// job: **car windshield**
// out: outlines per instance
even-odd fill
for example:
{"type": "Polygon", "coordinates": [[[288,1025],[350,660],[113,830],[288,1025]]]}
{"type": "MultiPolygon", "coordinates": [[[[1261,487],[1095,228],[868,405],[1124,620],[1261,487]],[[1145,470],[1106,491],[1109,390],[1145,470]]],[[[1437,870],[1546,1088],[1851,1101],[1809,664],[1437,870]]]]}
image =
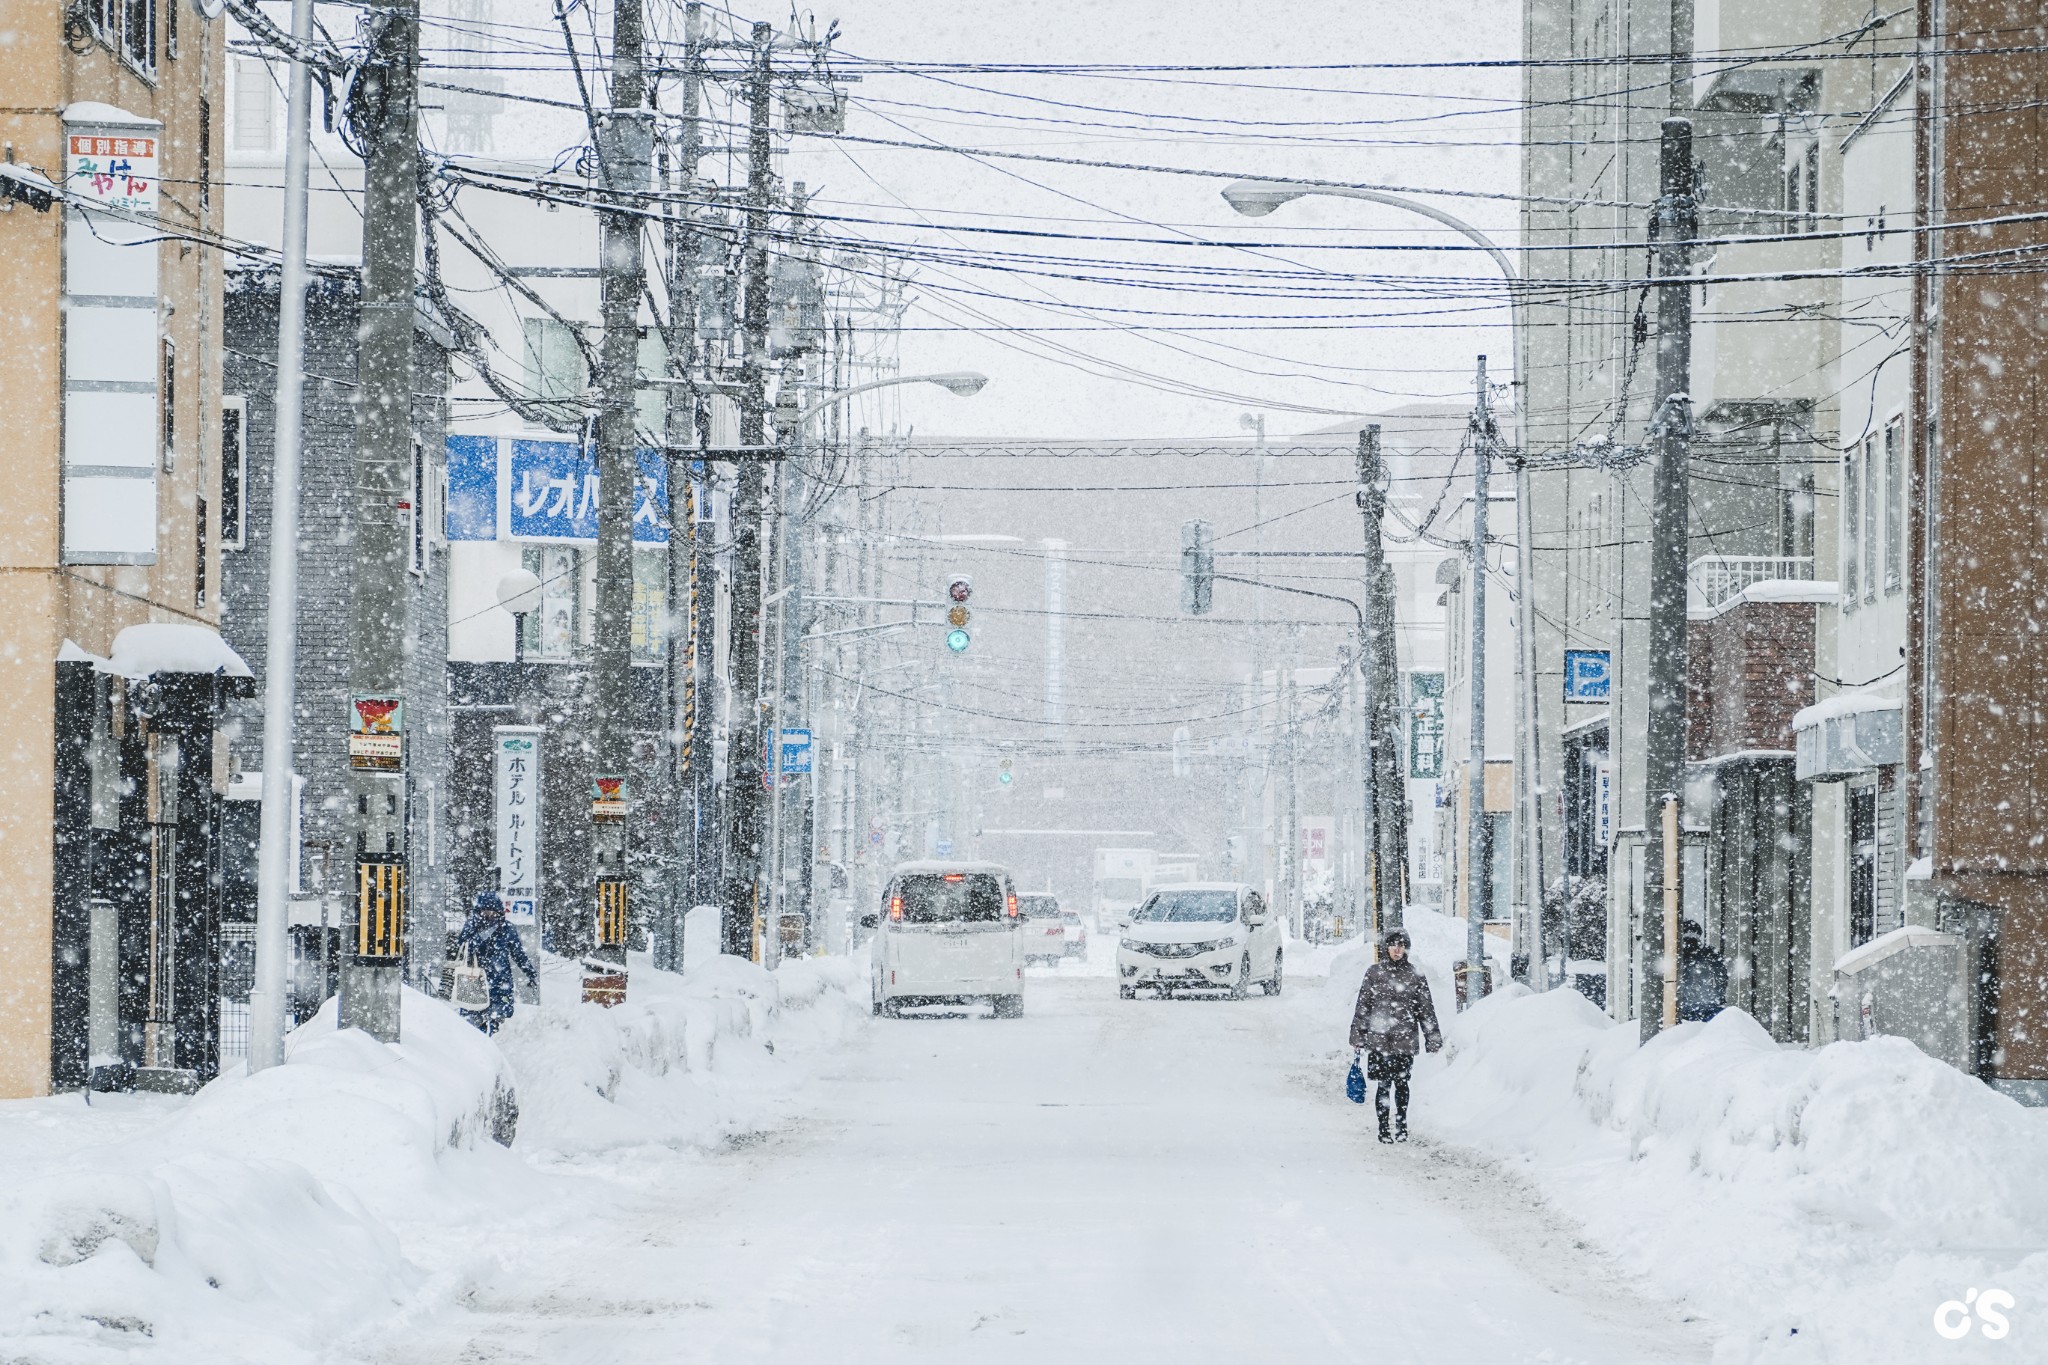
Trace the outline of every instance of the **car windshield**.
{"type": "Polygon", "coordinates": [[[1143,882],[1137,878],[1105,878],[1100,883],[1100,895],[1103,899],[1115,901],[1136,901],[1143,895],[1143,882]]]}
{"type": "Polygon", "coordinates": [[[1171,923],[1228,922],[1236,917],[1236,894],[1231,891],[1176,891],[1155,895],[1136,911],[1133,917],[1133,922],[1171,923]]]}
{"type": "Polygon", "coordinates": [[[1030,918],[1051,918],[1059,916],[1060,912],[1056,898],[1046,895],[1023,895],[1019,897],[1020,912],[1030,918]]]}
{"type": "Polygon", "coordinates": [[[902,899],[902,922],[910,924],[1001,921],[1004,917],[1004,895],[1001,882],[997,876],[984,873],[928,873],[903,876],[895,894],[902,899]]]}

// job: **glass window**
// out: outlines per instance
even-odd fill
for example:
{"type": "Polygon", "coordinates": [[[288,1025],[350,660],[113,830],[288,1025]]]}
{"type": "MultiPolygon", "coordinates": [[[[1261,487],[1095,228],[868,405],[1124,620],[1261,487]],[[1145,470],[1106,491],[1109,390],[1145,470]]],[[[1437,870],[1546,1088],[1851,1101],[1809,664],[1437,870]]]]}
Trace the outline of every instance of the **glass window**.
{"type": "Polygon", "coordinates": [[[540,611],[525,615],[525,645],[528,658],[565,662],[573,657],[581,628],[581,585],[584,578],[581,552],[574,546],[548,546],[523,550],[522,565],[541,579],[542,597],[540,611]]]}
{"type": "Polygon", "coordinates": [[[1860,512],[1862,502],[1860,490],[1859,461],[1856,451],[1852,450],[1844,462],[1842,494],[1840,501],[1842,550],[1843,596],[1845,608],[1853,609],[1859,594],[1859,562],[1861,557],[1860,512]]]}
{"type": "Polygon", "coordinates": [[[1056,897],[1045,894],[1024,894],[1019,897],[1020,913],[1026,917],[1036,919],[1063,918],[1056,897]]]}
{"type": "Polygon", "coordinates": [[[1903,469],[1904,419],[1895,418],[1885,428],[1884,439],[1885,588],[1888,594],[1902,590],[1905,529],[1905,485],[1903,469]]]}
{"type": "Polygon", "coordinates": [[[634,580],[631,619],[631,652],[636,662],[657,662],[662,656],[667,634],[667,556],[664,547],[646,548],[636,546],[633,555],[634,580]]]}
{"type": "Polygon", "coordinates": [[[1880,527],[1879,522],[1879,474],[1877,440],[1874,435],[1866,438],[1863,445],[1862,520],[1861,538],[1864,560],[1862,576],[1866,601],[1875,601],[1877,586],[1880,527]]]}
{"type": "Polygon", "coordinates": [[[902,900],[902,922],[910,924],[928,924],[962,922],[997,922],[1005,918],[1004,895],[1000,880],[992,874],[951,873],[905,875],[899,882],[896,894],[902,900]]]}
{"type": "Polygon", "coordinates": [[[278,142],[279,93],[269,64],[255,58],[239,57],[234,60],[234,79],[231,130],[232,149],[239,152],[270,152],[276,150],[278,142]]]}
{"type": "Polygon", "coordinates": [[[1147,923],[1196,923],[1233,921],[1237,915],[1237,897],[1233,891],[1176,891],[1156,894],[1135,912],[1132,921],[1147,923]]]}
{"type": "Polygon", "coordinates": [[[245,548],[245,497],[247,466],[246,441],[246,400],[241,397],[224,398],[221,417],[220,486],[219,494],[220,540],[223,548],[245,548]]]}
{"type": "Polygon", "coordinates": [[[524,318],[525,357],[530,387],[535,397],[545,401],[565,401],[580,397],[587,385],[587,372],[574,333],[566,324],[551,317],[524,318]]]}

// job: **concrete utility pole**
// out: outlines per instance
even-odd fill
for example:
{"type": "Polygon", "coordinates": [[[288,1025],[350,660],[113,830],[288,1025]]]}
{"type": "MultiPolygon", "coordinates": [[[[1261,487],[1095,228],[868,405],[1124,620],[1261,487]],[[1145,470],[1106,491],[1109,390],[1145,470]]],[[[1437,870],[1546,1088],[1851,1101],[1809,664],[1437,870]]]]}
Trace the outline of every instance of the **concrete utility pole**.
{"type": "Polygon", "coordinates": [[[699,650],[699,613],[709,616],[708,603],[700,601],[700,575],[707,566],[698,541],[700,518],[691,451],[701,448],[698,427],[701,397],[697,387],[697,239],[686,202],[694,186],[701,149],[702,4],[685,4],[681,123],[676,163],[667,187],[674,193],[665,214],[668,320],[666,338],[668,380],[664,435],[670,527],[666,550],[667,628],[664,652],[670,764],[669,792],[675,819],[666,822],[668,878],[665,894],[666,921],[654,944],[656,966],[673,971],[683,969],[683,916],[704,894],[698,883],[706,852],[705,817],[710,797],[710,750],[701,732],[701,670],[710,649],[699,650]]]}
{"type": "Polygon", "coordinates": [[[1298,791],[1298,776],[1300,761],[1300,741],[1296,672],[1291,659],[1286,670],[1284,690],[1284,724],[1286,764],[1283,799],[1282,864],[1285,874],[1286,894],[1295,937],[1301,939],[1304,931],[1298,791]]]}
{"type": "Polygon", "coordinates": [[[409,924],[407,842],[409,805],[403,701],[408,639],[407,532],[412,461],[412,384],[418,203],[417,0],[395,0],[372,19],[373,35],[348,114],[366,153],[362,207],[363,233],[358,366],[350,656],[351,717],[349,785],[356,880],[355,906],[340,973],[339,1023],[392,1043],[400,1037],[400,990],[409,924]]]}
{"type": "Polygon", "coordinates": [[[733,568],[730,668],[737,699],[728,743],[729,829],[723,924],[724,952],[752,957],[759,904],[765,816],[765,746],[769,741],[762,709],[762,524],[765,466],[758,454],[767,443],[768,241],[772,205],[771,118],[773,28],[765,22],[753,25],[750,75],[745,290],[743,309],[744,350],[740,444],[754,449],[740,464],[732,514],[733,568]]]}
{"type": "Polygon", "coordinates": [[[1364,569],[1369,656],[1361,662],[1366,688],[1366,779],[1369,863],[1374,937],[1401,926],[1406,896],[1406,795],[1395,718],[1399,680],[1393,573],[1384,556],[1383,527],[1386,506],[1380,425],[1370,424],[1360,429],[1357,502],[1362,512],[1365,560],[1364,569]]]}
{"type": "Polygon", "coordinates": [[[624,968],[629,901],[627,818],[630,807],[631,649],[634,573],[633,526],[638,482],[636,414],[641,300],[646,288],[640,210],[651,161],[652,123],[646,108],[641,0],[614,0],[611,110],[601,127],[600,165],[606,208],[600,211],[600,270],[603,328],[597,442],[599,489],[595,584],[594,647],[590,680],[593,791],[592,842],[594,876],[592,958],[614,968],[624,968]]]}
{"type": "Polygon", "coordinates": [[[251,1071],[282,1063],[287,1001],[290,867],[294,856],[292,794],[295,741],[299,531],[306,291],[310,118],[310,70],[306,55],[313,38],[313,0],[294,0],[287,133],[269,554],[257,936],[248,1061],[251,1071]]]}
{"type": "Polygon", "coordinates": [[[1483,925],[1492,895],[1484,798],[1486,758],[1486,618],[1488,510],[1490,461],[1497,434],[1490,408],[1485,356],[1478,357],[1475,407],[1471,421],[1474,480],[1468,594],[1470,636],[1468,670],[1470,742],[1467,781],[1467,843],[1465,880],[1467,899],[1466,1001],[1476,1003],[1486,990],[1483,925]]]}
{"type": "MultiPolygon", "coordinates": [[[[1663,120],[1660,162],[1660,197],[1651,223],[1659,282],[1657,324],[1657,401],[1651,429],[1650,580],[1644,830],[1663,829],[1665,801],[1682,801],[1686,758],[1688,649],[1687,638],[1687,563],[1689,530],[1691,246],[1698,229],[1691,121],[1675,117],[1663,120]]],[[[1643,979],[1636,996],[1642,1035],[1647,1040],[1662,1029],[1661,984],[1675,969],[1675,944],[1667,942],[1665,916],[1656,911],[1668,878],[1677,878],[1679,869],[1667,866],[1663,839],[1646,840],[1644,885],[1640,899],[1643,979]]]]}

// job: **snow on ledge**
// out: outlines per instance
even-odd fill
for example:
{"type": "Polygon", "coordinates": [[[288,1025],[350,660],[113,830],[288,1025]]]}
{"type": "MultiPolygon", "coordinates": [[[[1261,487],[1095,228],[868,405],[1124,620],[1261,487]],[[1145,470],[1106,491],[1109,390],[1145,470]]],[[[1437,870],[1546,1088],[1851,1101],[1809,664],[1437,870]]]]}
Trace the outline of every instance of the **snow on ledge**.
{"type": "Polygon", "coordinates": [[[134,679],[157,673],[221,674],[236,678],[252,678],[249,667],[215,630],[203,626],[175,623],[149,623],[127,627],[118,633],[103,671],[134,679]]]}
{"type": "Polygon", "coordinates": [[[1790,579],[1769,579],[1750,583],[1734,594],[1709,608],[1688,610],[1688,620],[1712,620],[1744,604],[1757,603],[1778,603],[1828,605],[1840,601],[1840,585],[1835,581],[1790,579]]]}
{"type": "Polygon", "coordinates": [[[1858,688],[1844,691],[1800,710],[1793,719],[1792,728],[1795,733],[1813,728],[1825,721],[1851,715],[1902,709],[1902,698],[1867,688],[1858,688]]]}
{"type": "Polygon", "coordinates": [[[1873,938],[1838,958],[1832,969],[1837,973],[1854,973],[1907,948],[1922,946],[1953,946],[1958,941],[1955,937],[1924,926],[1908,924],[1873,938]]]}
{"type": "Polygon", "coordinates": [[[128,111],[111,104],[92,101],[75,101],[63,106],[62,117],[66,123],[100,126],[120,126],[140,128],[162,128],[161,121],[128,111]]]}
{"type": "Polygon", "coordinates": [[[1905,873],[1905,881],[1931,881],[1933,876],[1933,861],[1930,855],[1923,855],[1910,863],[1905,873]]]}

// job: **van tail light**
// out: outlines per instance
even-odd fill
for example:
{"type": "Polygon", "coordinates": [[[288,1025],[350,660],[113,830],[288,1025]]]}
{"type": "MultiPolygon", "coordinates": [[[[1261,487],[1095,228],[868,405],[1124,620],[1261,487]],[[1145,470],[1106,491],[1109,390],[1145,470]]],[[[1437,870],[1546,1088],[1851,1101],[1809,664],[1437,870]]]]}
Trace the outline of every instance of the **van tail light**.
{"type": "Polygon", "coordinates": [[[889,916],[892,921],[900,923],[903,919],[903,898],[899,895],[891,897],[889,907],[889,916]]]}
{"type": "Polygon", "coordinates": [[[949,883],[960,882],[964,880],[964,874],[958,873],[952,874],[943,874],[942,880],[949,883]]]}
{"type": "Polygon", "coordinates": [[[1014,918],[1018,915],[1018,898],[1013,893],[1007,897],[1007,913],[1009,917],[1014,918]]]}

